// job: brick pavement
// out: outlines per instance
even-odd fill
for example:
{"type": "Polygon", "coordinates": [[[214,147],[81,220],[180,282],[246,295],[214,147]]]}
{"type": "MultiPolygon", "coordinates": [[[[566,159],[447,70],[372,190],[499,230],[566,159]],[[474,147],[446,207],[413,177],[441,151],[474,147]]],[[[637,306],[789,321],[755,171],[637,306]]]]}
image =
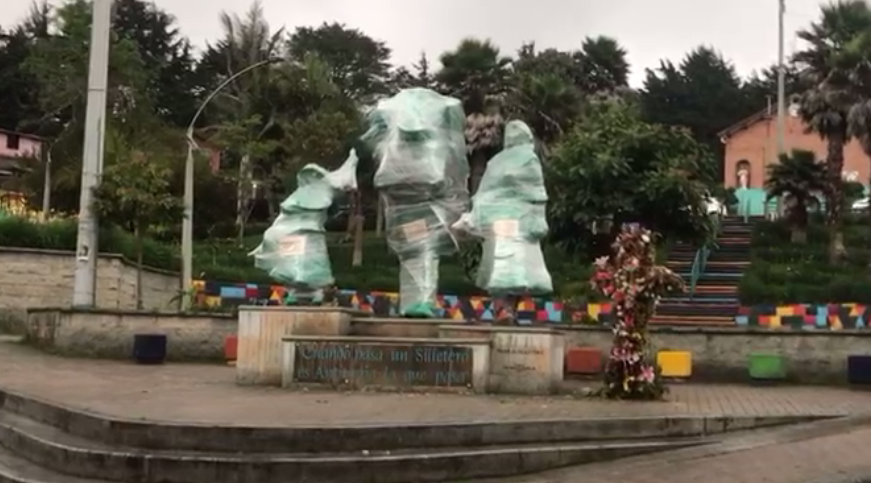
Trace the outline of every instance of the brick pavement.
{"type": "Polygon", "coordinates": [[[348,393],[287,391],[279,388],[239,387],[234,384],[234,368],[215,365],[176,364],[152,367],[120,362],[71,359],[49,356],[22,345],[0,341],[0,387],[108,415],[157,421],[269,426],[366,424],[406,424],[414,422],[447,422],[560,419],[619,416],[623,417],[708,414],[727,415],[852,414],[871,411],[871,393],[840,388],[810,387],[756,387],[737,385],[707,385],[673,384],[668,401],[655,403],[619,402],[570,396],[535,397],[480,396],[451,394],[348,393]]]}
{"type": "Polygon", "coordinates": [[[697,448],[629,458],[610,462],[598,463],[512,478],[478,480],[464,483],[570,483],[582,481],[586,483],[651,483],[658,482],[681,483],[848,483],[871,482],[871,461],[867,449],[871,443],[871,428],[863,426],[846,433],[788,443],[774,444],[699,458],[697,448]]]}

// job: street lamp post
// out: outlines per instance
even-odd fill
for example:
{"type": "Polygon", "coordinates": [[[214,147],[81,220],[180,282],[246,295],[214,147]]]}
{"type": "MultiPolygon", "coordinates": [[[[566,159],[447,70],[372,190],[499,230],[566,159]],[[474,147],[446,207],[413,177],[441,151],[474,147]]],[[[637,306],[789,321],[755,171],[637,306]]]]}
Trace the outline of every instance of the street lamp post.
{"type": "Polygon", "coordinates": [[[199,148],[194,138],[194,130],[196,122],[210,101],[222,90],[240,76],[258,67],[282,60],[271,58],[253,64],[232,75],[211,92],[202,103],[193,117],[186,131],[187,145],[187,155],[185,165],[184,196],[183,202],[184,206],[184,216],[182,228],[182,291],[186,296],[182,297],[182,309],[189,309],[191,301],[189,295],[192,282],[193,220],[194,192],[194,151],[199,148]]]}
{"type": "Polygon", "coordinates": [[[73,306],[82,307],[93,307],[95,303],[96,274],[98,254],[98,221],[92,209],[93,188],[97,185],[102,171],[104,150],[103,139],[105,124],[112,4],[112,0],[94,0],[92,7],[91,37],[89,59],[88,86],[82,168],[73,300],[73,306]]]}

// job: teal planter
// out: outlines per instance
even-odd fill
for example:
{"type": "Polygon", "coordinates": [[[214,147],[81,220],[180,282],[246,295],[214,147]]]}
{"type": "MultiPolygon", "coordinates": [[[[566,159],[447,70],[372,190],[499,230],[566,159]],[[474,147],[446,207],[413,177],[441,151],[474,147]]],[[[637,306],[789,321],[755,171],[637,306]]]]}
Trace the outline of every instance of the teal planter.
{"type": "Polygon", "coordinates": [[[756,353],[749,356],[749,370],[750,378],[756,380],[783,380],[786,376],[786,362],[783,356],[775,354],[766,354],[756,353]]]}

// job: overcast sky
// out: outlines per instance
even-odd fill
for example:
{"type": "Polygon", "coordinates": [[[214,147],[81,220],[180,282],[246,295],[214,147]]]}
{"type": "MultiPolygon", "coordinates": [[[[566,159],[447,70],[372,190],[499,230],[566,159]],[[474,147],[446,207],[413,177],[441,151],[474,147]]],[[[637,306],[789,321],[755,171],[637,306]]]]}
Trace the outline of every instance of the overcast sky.
{"type": "MultiPolygon", "coordinates": [[[[699,43],[713,46],[732,61],[740,74],[745,75],[775,62],[777,53],[777,0],[531,0],[524,2],[515,0],[261,0],[272,28],[288,28],[337,21],[362,30],[369,35],[386,42],[394,51],[394,63],[411,64],[424,50],[433,60],[442,52],[453,47],[465,36],[489,38],[510,55],[525,41],[535,41],[537,46],[576,49],[586,35],[605,35],[615,37],[628,52],[632,68],[632,85],[640,86],[646,68],[655,68],[662,58],[678,60],[699,43]]],[[[245,13],[251,0],[156,0],[156,4],[176,16],[183,32],[198,46],[220,35],[218,16],[221,11],[245,13]]],[[[795,32],[817,18],[820,0],[787,0],[786,51],[791,53],[797,46],[795,32]]],[[[31,0],[1,0],[0,25],[6,26],[19,20],[26,14],[31,0]]]]}

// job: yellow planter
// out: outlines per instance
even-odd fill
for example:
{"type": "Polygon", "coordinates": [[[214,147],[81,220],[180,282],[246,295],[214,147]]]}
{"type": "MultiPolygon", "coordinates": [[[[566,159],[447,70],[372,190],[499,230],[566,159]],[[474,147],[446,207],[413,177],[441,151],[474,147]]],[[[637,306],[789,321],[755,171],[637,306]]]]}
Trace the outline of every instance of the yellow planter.
{"type": "Polygon", "coordinates": [[[657,354],[657,364],[660,368],[662,377],[679,378],[689,378],[692,373],[692,356],[691,352],[685,351],[659,351],[657,354]]]}

